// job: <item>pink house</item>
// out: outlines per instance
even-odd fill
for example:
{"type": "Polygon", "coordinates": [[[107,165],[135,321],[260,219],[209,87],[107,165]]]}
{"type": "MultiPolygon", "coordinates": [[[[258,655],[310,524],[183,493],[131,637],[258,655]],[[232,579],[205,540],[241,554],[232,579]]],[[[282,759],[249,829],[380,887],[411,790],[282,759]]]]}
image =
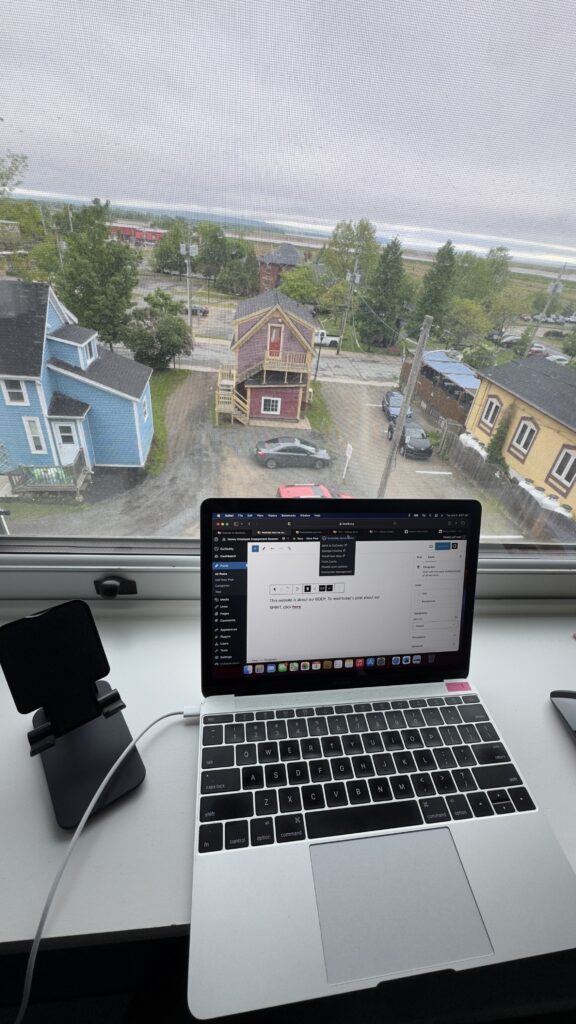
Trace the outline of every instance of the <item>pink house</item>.
{"type": "Polygon", "coordinates": [[[275,289],[239,302],[234,322],[234,335],[231,346],[235,360],[233,370],[224,369],[219,372],[216,403],[217,418],[224,413],[244,423],[272,421],[294,423],[298,421],[307,402],[314,355],[314,332],[319,326],[309,309],[275,289]]]}

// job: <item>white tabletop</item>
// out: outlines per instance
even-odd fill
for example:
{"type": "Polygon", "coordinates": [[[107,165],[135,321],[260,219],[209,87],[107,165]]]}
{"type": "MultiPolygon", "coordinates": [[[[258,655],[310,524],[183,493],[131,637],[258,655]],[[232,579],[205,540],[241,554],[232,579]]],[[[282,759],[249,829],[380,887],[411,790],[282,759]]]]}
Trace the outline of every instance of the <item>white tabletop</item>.
{"type": "MultiPolygon", "coordinates": [[[[47,923],[45,935],[66,943],[71,935],[101,939],[112,934],[157,931],[188,925],[193,839],[193,817],[197,754],[197,727],[170,718],[146,735],[139,747],[148,772],[144,783],[137,791],[97,816],[89,825],[71,859],[47,923]]],[[[548,700],[552,688],[576,688],[576,605],[528,601],[515,605],[505,602],[477,605],[470,682],[479,689],[536,800],[546,814],[571,863],[576,871],[576,750],[548,700]]],[[[65,853],[70,837],[55,822],[40,760],[30,757],[26,735],[32,717],[19,715],[0,673],[0,909],[0,943],[9,945],[31,939],[53,877],[65,853]]],[[[109,680],[126,702],[125,719],[134,736],[156,716],[199,702],[199,606],[197,602],[124,602],[94,603],[93,609],[111,668],[109,680]]],[[[27,614],[49,604],[0,604],[0,623],[27,614]]]]}

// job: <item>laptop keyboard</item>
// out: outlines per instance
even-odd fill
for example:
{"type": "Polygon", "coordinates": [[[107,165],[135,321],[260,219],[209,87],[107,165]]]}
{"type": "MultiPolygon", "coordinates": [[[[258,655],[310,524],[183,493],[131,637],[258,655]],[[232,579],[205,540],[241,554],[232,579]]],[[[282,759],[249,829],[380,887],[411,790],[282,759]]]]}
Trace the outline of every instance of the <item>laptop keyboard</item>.
{"type": "Polygon", "coordinates": [[[203,724],[200,799],[199,853],[203,853],[445,822],[534,810],[534,804],[477,694],[458,695],[204,716],[203,724]]]}

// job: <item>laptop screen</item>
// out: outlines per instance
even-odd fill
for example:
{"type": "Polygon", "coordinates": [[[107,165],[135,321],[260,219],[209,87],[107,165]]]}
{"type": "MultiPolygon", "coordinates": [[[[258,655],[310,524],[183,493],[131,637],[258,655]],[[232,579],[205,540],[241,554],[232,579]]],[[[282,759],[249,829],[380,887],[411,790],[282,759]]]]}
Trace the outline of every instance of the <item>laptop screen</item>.
{"type": "Polygon", "coordinates": [[[372,501],[346,500],[210,499],[202,505],[202,673],[204,694],[229,693],[239,695],[427,681],[464,676],[468,669],[481,506],[475,501],[372,501]]]}

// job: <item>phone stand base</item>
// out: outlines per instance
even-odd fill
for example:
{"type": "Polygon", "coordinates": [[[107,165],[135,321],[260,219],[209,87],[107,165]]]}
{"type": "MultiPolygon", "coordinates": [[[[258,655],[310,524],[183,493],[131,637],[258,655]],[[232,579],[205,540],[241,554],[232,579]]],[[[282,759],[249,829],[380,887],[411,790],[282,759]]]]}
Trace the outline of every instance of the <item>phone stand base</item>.
{"type": "MultiPolygon", "coordinates": [[[[77,826],[96,790],[111,767],[133,738],[120,711],[119,712],[107,718],[101,716],[58,738],[55,744],[40,754],[57,822],[63,829],[71,829],[77,826]]],[[[145,778],[146,770],[139,753],[135,748],[119,768],[94,808],[93,814],[116,801],[139,786],[145,778]]],[[[41,726],[47,720],[44,712],[41,708],[33,717],[33,727],[41,726]]],[[[111,689],[108,684],[100,681],[97,686],[103,694],[111,689]]]]}

